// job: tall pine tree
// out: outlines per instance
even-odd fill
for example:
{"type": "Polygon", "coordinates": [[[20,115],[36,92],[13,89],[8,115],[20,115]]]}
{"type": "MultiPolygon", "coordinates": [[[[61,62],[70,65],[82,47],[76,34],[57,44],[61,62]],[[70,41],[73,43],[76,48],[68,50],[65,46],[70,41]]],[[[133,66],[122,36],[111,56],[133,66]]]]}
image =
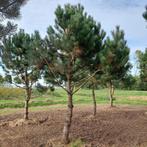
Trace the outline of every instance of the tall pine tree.
{"type": "MultiPolygon", "coordinates": [[[[54,58],[53,62],[50,62],[50,55],[49,58],[49,62],[45,59],[48,66],[49,71],[54,77],[56,81],[67,93],[67,111],[63,131],[63,142],[68,144],[69,140],[69,136],[70,128],[72,120],[73,112],[73,96],[85,83],[85,81],[79,85],[80,79],[82,73],[87,73],[89,67],[85,64],[90,64],[89,59],[94,58],[97,53],[101,50],[101,43],[103,39],[103,35],[102,35],[104,31],[102,30],[100,25],[95,22],[92,17],[87,15],[88,14],[84,12],[84,8],[80,5],[72,5],[68,4],[63,8],[59,5],[55,12],[56,17],[55,22],[55,27],[48,27],[48,34],[46,38],[49,43],[48,47],[56,50],[54,53],[54,58]],[[78,86],[78,88],[74,88],[78,86]]],[[[92,76],[86,78],[86,80],[93,76],[96,72],[91,75],[92,76]]]]}
{"type": "Polygon", "coordinates": [[[120,29],[118,25],[115,30],[110,34],[112,34],[112,38],[108,37],[107,38],[105,42],[105,47],[103,51],[101,53],[101,60],[103,71],[103,76],[102,80],[106,82],[108,87],[109,87],[109,94],[110,102],[110,106],[113,106],[114,85],[113,82],[115,81],[119,82],[125,75],[131,66],[129,62],[129,56],[130,50],[127,45],[127,42],[124,37],[124,32],[121,30],[120,29]]]}
{"type": "MultiPolygon", "coordinates": [[[[147,90],[147,48],[144,53],[140,51],[138,51],[136,52],[138,59],[140,72],[141,86],[142,91],[143,90],[147,90]]],[[[147,21],[147,5],[145,8],[145,12],[143,14],[144,19],[147,21]]]]}

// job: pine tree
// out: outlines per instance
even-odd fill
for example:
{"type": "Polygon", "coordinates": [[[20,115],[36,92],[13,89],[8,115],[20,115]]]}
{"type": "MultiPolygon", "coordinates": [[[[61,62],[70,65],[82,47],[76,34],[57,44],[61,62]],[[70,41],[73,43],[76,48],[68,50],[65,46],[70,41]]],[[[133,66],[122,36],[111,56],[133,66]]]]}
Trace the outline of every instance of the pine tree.
{"type": "Polygon", "coordinates": [[[145,8],[145,12],[143,14],[144,19],[147,21],[147,5],[145,8]]]}
{"type": "MultiPolygon", "coordinates": [[[[144,53],[140,51],[135,52],[137,53],[137,54],[139,65],[140,72],[141,86],[142,91],[143,90],[147,90],[147,48],[144,53]]],[[[145,8],[145,12],[143,14],[144,19],[147,21],[147,5],[145,8]]]]}
{"type": "Polygon", "coordinates": [[[141,80],[140,85],[140,89],[143,90],[147,90],[147,49],[143,52],[139,50],[136,51],[136,53],[139,65],[138,67],[140,71],[140,82],[141,80]]]}
{"type": "Polygon", "coordinates": [[[92,90],[92,94],[93,106],[93,116],[96,116],[97,106],[96,102],[95,89],[96,88],[99,83],[100,85],[100,76],[102,75],[102,71],[100,58],[101,58],[99,54],[101,53],[99,52],[102,52],[104,48],[104,41],[103,41],[106,34],[103,30],[101,33],[101,39],[102,39],[100,44],[99,45],[99,51],[96,53],[95,53],[94,57],[89,59],[90,60],[85,61],[88,63],[89,73],[90,75],[96,71],[97,71],[95,75],[90,79],[89,79],[88,83],[89,83],[92,90]]]}
{"type": "Polygon", "coordinates": [[[33,36],[32,37],[28,34],[25,33],[24,30],[21,30],[13,36],[11,37],[10,35],[9,37],[4,39],[3,42],[3,44],[1,48],[1,54],[2,62],[1,64],[3,68],[6,73],[7,81],[11,83],[16,85],[18,87],[25,89],[26,93],[25,104],[25,113],[24,117],[27,121],[28,117],[28,104],[30,100],[32,91],[32,88],[33,84],[37,81],[40,75],[40,73],[36,65],[33,61],[33,51],[34,49],[36,53],[35,43],[37,42],[33,36]]]}
{"type": "Polygon", "coordinates": [[[89,77],[87,77],[88,69],[89,71],[87,64],[90,64],[89,60],[94,58],[95,54],[100,51],[101,43],[103,39],[102,33],[101,26],[94,21],[92,17],[87,15],[84,11],[84,8],[80,4],[75,6],[68,4],[63,8],[59,5],[55,12],[56,17],[55,22],[55,27],[48,27],[48,34],[46,38],[48,44],[48,48],[54,50],[53,62],[50,59],[51,52],[49,55],[48,60],[45,58],[49,71],[54,77],[59,86],[63,88],[67,93],[67,112],[64,125],[63,132],[63,142],[68,144],[69,140],[69,136],[70,128],[72,120],[73,112],[73,96],[86,82],[90,78],[95,75],[96,71],[89,77]],[[82,77],[84,77],[80,75],[84,73],[86,81],[82,82],[82,77]]]}
{"type": "Polygon", "coordinates": [[[16,25],[15,25],[9,21],[8,20],[6,27],[3,22],[4,22],[4,20],[6,21],[8,19],[14,19],[20,16],[20,7],[26,3],[28,1],[26,0],[1,0],[0,3],[0,39],[5,36],[9,34],[14,32],[16,28],[16,25]]]}
{"type": "Polygon", "coordinates": [[[108,87],[109,87],[109,94],[110,102],[110,106],[113,106],[113,102],[114,98],[113,99],[114,91],[114,86],[113,82],[115,81],[119,82],[125,75],[131,66],[129,62],[128,63],[130,50],[129,47],[128,49],[127,42],[124,37],[124,32],[117,26],[115,31],[112,31],[112,39],[108,37],[107,38],[105,42],[105,47],[101,54],[101,60],[103,71],[103,76],[102,80],[106,82],[108,87]]]}

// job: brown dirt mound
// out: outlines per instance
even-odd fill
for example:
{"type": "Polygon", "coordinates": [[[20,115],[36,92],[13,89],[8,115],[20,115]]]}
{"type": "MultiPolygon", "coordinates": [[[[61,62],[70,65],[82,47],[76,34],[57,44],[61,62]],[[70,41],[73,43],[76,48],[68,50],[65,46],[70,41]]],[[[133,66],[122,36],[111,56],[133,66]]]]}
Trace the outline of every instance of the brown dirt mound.
{"type": "Polygon", "coordinates": [[[26,125],[38,125],[46,121],[47,121],[48,117],[44,118],[38,119],[34,119],[36,118],[27,120],[23,119],[16,119],[9,121],[5,121],[1,123],[0,122],[0,127],[5,126],[14,127],[26,125]]]}
{"type": "MultiPolygon", "coordinates": [[[[97,114],[95,118],[91,115],[93,110],[91,106],[81,106],[74,108],[74,112],[73,121],[71,129],[71,136],[72,140],[81,139],[89,147],[147,147],[147,108],[143,107],[117,107],[113,108],[98,106],[97,114]]],[[[64,121],[65,112],[66,112],[64,108],[56,109],[49,109],[49,112],[38,112],[30,114],[31,121],[26,123],[21,119],[24,115],[20,114],[4,116],[0,116],[0,147],[47,147],[51,146],[50,140],[52,140],[54,145],[53,147],[63,147],[62,143],[59,145],[60,138],[62,134],[62,130],[64,121]],[[10,125],[3,125],[8,122],[10,125]],[[14,122],[11,127],[10,122],[14,122]]]]}

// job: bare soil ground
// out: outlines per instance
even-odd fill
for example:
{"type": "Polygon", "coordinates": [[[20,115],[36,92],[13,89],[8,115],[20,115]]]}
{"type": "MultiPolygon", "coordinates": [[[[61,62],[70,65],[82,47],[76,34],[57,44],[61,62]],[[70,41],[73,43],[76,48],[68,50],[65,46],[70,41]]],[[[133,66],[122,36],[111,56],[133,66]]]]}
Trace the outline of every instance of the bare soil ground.
{"type": "MultiPolygon", "coordinates": [[[[92,106],[79,106],[74,108],[74,112],[73,121],[71,129],[71,137],[73,141],[79,138],[89,147],[147,147],[147,107],[122,106],[111,108],[107,106],[98,106],[96,118],[92,118],[92,106]]],[[[66,109],[64,108],[52,108],[48,110],[50,111],[34,112],[30,113],[30,119],[27,123],[22,120],[24,114],[13,114],[5,116],[0,116],[0,147],[49,147],[49,143],[47,146],[47,142],[51,142],[54,144],[53,147],[65,147],[61,144],[55,144],[60,141],[60,138],[62,134],[62,131],[66,109]]]]}

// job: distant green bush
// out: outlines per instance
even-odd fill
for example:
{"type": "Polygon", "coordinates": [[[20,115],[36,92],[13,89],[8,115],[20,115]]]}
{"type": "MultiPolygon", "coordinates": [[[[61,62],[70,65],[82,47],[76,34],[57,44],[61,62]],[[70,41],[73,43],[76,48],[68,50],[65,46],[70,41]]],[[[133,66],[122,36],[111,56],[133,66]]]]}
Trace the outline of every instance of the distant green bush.
{"type": "Polygon", "coordinates": [[[43,94],[47,92],[48,91],[48,87],[40,84],[39,82],[36,86],[36,88],[38,92],[43,94]]]}

